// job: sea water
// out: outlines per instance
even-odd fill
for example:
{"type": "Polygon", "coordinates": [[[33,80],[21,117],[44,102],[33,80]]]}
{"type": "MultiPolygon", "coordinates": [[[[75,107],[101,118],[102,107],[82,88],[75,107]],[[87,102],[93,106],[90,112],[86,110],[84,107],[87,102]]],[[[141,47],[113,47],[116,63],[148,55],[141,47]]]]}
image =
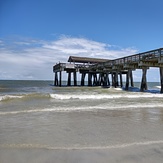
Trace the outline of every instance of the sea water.
{"type": "Polygon", "coordinates": [[[160,94],[160,83],[148,83],[148,91],[140,92],[140,83],[135,83],[135,87],[130,87],[128,92],[122,88],[118,88],[86,87],[54,87],[52,81],[8,81],[2,80],[0,83],[0,163],[24,163],[28,162],[33,163],[37,162],[41,163],[48,162],[68,162],[72,163],[99,162],[152,162],[163,162],[163,94],[160,94]]]}

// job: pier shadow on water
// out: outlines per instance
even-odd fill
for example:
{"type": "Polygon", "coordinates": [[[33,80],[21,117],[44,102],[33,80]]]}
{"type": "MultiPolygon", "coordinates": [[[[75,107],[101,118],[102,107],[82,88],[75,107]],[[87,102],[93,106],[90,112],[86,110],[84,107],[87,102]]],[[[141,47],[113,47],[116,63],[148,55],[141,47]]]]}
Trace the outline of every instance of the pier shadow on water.
{"type": "Polygon", "coordinates": [[[143,92],[139,89],[141,88],[135,87],[129,87],[128,91],[127,89],[126,91],[125,87],[122,88],[123,91],[136,92],[148,93],[159,94],[160,94],[160,90],[156,89],[152,89],[144,90],[143,92]]]}

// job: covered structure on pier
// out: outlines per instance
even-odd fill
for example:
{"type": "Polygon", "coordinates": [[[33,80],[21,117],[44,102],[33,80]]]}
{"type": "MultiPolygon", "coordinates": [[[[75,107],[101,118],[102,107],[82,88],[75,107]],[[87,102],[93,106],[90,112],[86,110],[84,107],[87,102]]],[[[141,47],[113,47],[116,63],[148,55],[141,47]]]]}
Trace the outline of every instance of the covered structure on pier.
{"type": "MultiPolygon", "coordinates": [[[[72,73],[73,75],[73,85],[76,86],[77,86],[77,77],[76,73],[79,72],[81,75],[81,86],[84,86],[85,81],[85,77],[87,73],[88,75],[88,85],[90,86],[94,85],[98,85],[97,75],[99,72],[100,71],[96,71],[90,70],[90,66],[93,66],[100,63],[104,63],[110,60],[106,59],[96,58],[82,57],[74,56],[70,56],[68,59],[68,63],[60,63],[53,66],[53,71],[55,74],[54,85],[57,86],[61,86],[62,84],[62,71],[65,71],[68,75],[67,86],[71,86],[72,78],[72,73]],[[92,81],[92,78],[94,78],[94,81],[92,81]],[[59,76],[58,78],[58,74],[59,72],[59,76]]],[[[101,80],[103,80],[102,78],[101,76],[101,80]]],[[[106,76],[105,74],[104,76],[106,76]]]]}
{"type": "Polygon", "coordinates": [[[103,63],[109,61],[108,59],[95,58],[83,57],[74,56],[70,56],[68,60],[68,62],[73,63],[85,63],[92,64],[103,63]]]}

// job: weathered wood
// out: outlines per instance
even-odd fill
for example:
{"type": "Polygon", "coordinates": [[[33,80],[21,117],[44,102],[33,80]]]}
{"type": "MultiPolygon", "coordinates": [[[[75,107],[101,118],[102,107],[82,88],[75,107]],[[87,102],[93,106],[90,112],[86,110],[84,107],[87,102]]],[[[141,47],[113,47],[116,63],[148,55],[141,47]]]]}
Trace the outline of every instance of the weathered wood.
{"type": "Polygon", "coordinates": [[[77,78],[76,71],[73,72],[74,80],[74,86],[77,86],[77,78]]]}
{"type": "Polygon", "coordinates": [[[130,70],[130,77],[131,87],[134,87],[133,76],[132,70],[130,70]]]}
{"type": "Polygon", "coordinates": [[[119,73],[120,79],[120,86],[122,89],[123,85],[123,81],[122,76],[122,72],[119,73]]]}
{"type": "Polygon", "coordinates": [[[102,75],[103,74],[99,73],[98,84],[100,87],[102,83],[102,75]]]}
{"type": "Polygon", "coordinates": [[[93,58],[83,57],[74,56],[70,56],[68,60],[68,62],[79,63],[86,63],[90,64],[95,63],[102,63],[108,61],[108,59],[93,58]]]}
{"type": "Polygon", "coordinates": [[[126,74],[126,83],[125,90],[128,90],[129,88],[129,80],[130,70],[128,70],[128,72],[126,74]]]}
{"type": "Polygon", "coordinates": [[[101,86],[105,85],[104,84],[104,73],[101,73],[101,86]]]}
{"type": "Polygon", "coordinates": [[[148,69],[144,68],[142,70],[142,78],[140,90],[140,91],[144,92],[142,91],[147,90],[147,79],[146,78],[147,70],[148,69]]]}
{"type": "Polygon", "coordinates": [[[93,86],[97,86],[98,85],[97,74],[95,72],[93,75],[93,86]]]}
{"type": "Polygon", "coordinates": [[[68,75],[67,86],[71,86],[71,72],[68,72],[68,75]]]}
{"type": "Polygon", "coordinates": [[[163,93],[163,68],[160,68],[160,84],[161,86],[160,93],[163,93]]]}
{"type": "Polygon", "coordinates": [[[88,86],[92,86],[92,73],[88,73],[88,86]]]}
{"type": "Polygon", "coordinates": [[[56,71],[55,73],[54,86],[58,86],[58,73],[56,71]]]}
{"type": "Polygon", "coordinates": [[[108,78],[107,77],[108,81],[107,80],[108,83],[109,88],[110,87],[110,83],[109,74],[107,74],[108,78]]]}
{"type": "Polygon", "coordinates": [[[115,87],[115,75],[112,71],[111,75],[112,79],[112,87],[115,87]]]}
{"type": "MultiPolygon", "coordinates": [[[[129,88],[129,86],[134,87],[133,76],[132,71],[130,68],[126,74],[126,83],[125,90],[128,90],[129,88]]],[[[122,80],[122,76],[121,79],[121,88],[123,85],[122,80]]]]}
{"type": "Polygon", "coordinates": [[[61,70],[59,74],[61,74],[58,76],[60,76],[59,80],[60,78],[59,82],[59,85],[61,88],[62,84],[62,72],[61,70]]]}
{"type": "Polygon", "coordinates": [[[81,86],[84,86],[85,84],[85,79],[86,73],[83,72],[81,76],[81,86]]]}
{"type": "Polygon", "coordinates": [[[103,74],[103,82],[102,84],[105,88],[107,85],[107,78],[106,74],[107,73],[103,74]]]}
{"type": "MultiPolygon", "coordinates": [[[[81,78],[81,85],[84,86],[86,73],[87,75],[88,73],[88,85],[91,86],[101,85],[105,86],[110,85],[109,76],[108,74],[111,74],[112,80],[112,86],[116,87],[119,86],[119,79],[117,74],[119,74],[120,80],[120,86],[123,87],[122,74],[126,74],[126,86],[125,86],[128,91],[131,82],[131,84],[132,88],[134,85],[134,83],[132,71],[138,69],[142,69],[143,72],[140,90],[143,91],[147,89],[147,82],[146,77],[147,69],[150,67],[159,67],[160,69],[160,76],[161,88],[160,92],[163,93],[163,48],[159,48],[161,49],[157,49],[145,52],[132,55],[112,60],[107,60],[83,57],[78,57],[70,56],[69,61],[73,63],[74,64],[68,63],[59,63],[53,66],[53,71],[55,74],[54,85],[57,86],[61,86],[62,82],[62,71],[73,72],[74,74],[74,86],[78,85],[77,84],[77,77],[76,72],[78,72],[82,73],[81,78]],[[97,74],[99,74],[99,77],[97,81],[97,78],[97,74]],[[58,71],[59,73],[59,81],[58,78],[58,71]],[[74,62],[78,62],[78,64],[77,64],[74,62]],[[92,77],[93,79],[93,84],[92,81],[92,77]]],[[[68,85],[71,85],[71,76],[69,72],[68,75],[68,82],[67,80],[68,85]]]]}
{"type": "Polygon", "coordinates": [[[118,72],[116,70],[115,75],[115,87],[116,89],[119,85],[118,78],[118,72]]]}

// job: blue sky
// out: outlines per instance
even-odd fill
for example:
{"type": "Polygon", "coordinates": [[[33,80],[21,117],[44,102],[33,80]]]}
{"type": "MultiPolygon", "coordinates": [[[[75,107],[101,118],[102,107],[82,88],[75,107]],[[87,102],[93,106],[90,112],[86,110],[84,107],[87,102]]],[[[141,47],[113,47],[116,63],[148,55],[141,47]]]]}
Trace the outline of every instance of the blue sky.
{"type": "MultiPolygon", "coordinates": [[[[111,59],[141,52],[157,48],[163,47],[162,37],[163,35],[163,23],[162,18],[163,12],[162,8],[163,4],[163,0],[81,0],[0,0],[0,79],[53,79],[52,67],[57,61],[66,62],[69,55],[106,58],[111,59]]],[[[159,81],[158,70],[150,69],[148,77],[148,81],[159,81]]],[[[141,75],[139,71],[135,73],[135,80],[140,81],[141,75]]]]}

